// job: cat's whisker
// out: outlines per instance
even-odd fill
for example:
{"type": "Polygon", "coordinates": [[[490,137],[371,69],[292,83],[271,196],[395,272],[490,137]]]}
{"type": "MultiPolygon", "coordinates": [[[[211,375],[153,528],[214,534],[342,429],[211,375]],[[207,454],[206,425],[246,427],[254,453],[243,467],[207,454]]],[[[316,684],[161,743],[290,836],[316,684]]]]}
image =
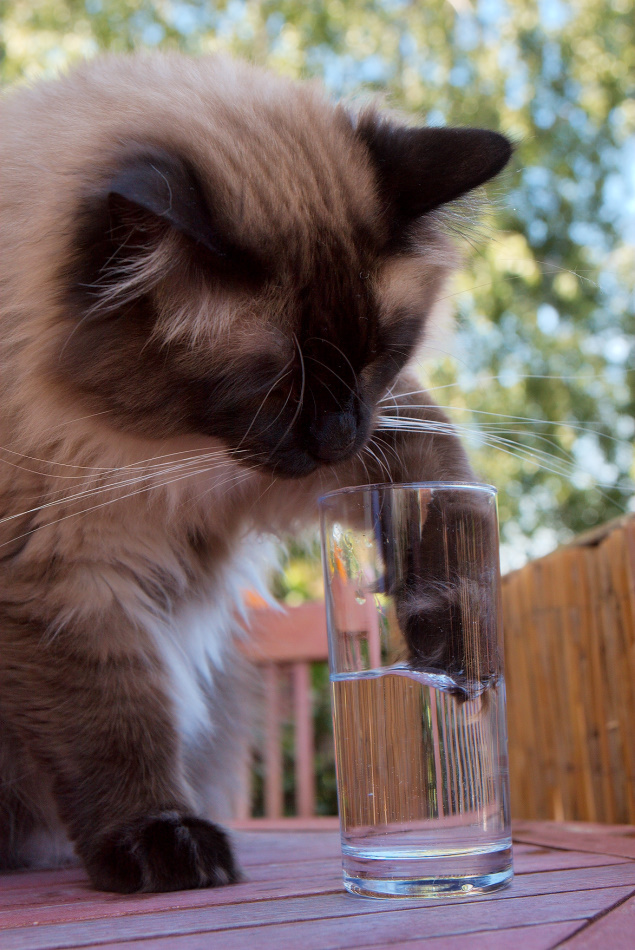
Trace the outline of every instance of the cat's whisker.
{"type": "MultiPolygon", "coordinates": [[[[456,411],[467,412],[471,414],[490,416],[514,422],[519,422],[548,427],[561,427],[575,431],[597,434],[597,430],[602,428],[602,423],[588,423],[582,425],[569,421],[554,421],[545,419],[522,416],[510,415],[490,411],[473,409],[469,407],[435,404],[436,408],[442,409],[451,412],[456,411]]],[[[421,404],[405,403],[403,405],[387,406],[382,410],[388,413],[394,409],[429,409],[431,404],[421,404]]],[[[613,436],[608,433],[602,432],[602,437],[619,445],[631,445],[630,441],[613,436]]],[[[497,423],[484,423],[478,422],[478,428],[488,425],[496,425],[497,423]]],[[[500,422],[501,427],[506,423],[500,422]]],[[[527,435],[534,435],[531,431],[527,435]]]]}
{"type": "Polygon", "coordinates": [[[329,394],[334,401],[337,404],[337,400],[335,396],[330,388],[323,379],[319,379],[317,380],[320,384],[329,394]]]}
{"type": "Polygon", "coordinates": [[[304,358],[299,342],[295,333],[293,335],[296,344],[301,366],[301,385],[300,394],[298,402],[298,408],[292,422],[294,423],[297,416],[301,410],[303,404],[306,381],[306,374],[304,358]]]}
{"type": "MultiPolygon", "coordinates": [[[[284,402],[281,408],[272,421],[263,431],[264,432],[271,428],[278,420],[285,410],[289,400],[293,391],[293,379],[284,402]]],[[[288,372],[285,376],[290,374],[288,372]]]]}
{"type": "Polygon", "coordinates": [[[331,340],[325,338],[315,337],[313,338],[309,338],[306,343],[312,342],[314,340],[321,343],[325,343],[335,348],[345,360],[349,366],[353,375],[354,379],[357,380],[357,375],[354,368],[349,359],[341,348],[331,340]]]}
{"type": "MultiPolygon", "coordinates": [[[[536,432],[507,428],[503,428],[503,423],[480,424],[472,427],[463,424],[451,422],[446,424],[440,420],[426,420],[426,424],[439,426],[440,431],[457,431],[477,437],[502,438],[501,434],[525,436],[545,443],[553,449],[562,453],[573,459],[572,455],[560,447],[553,439],[536,432]],[[492,426],[496,426],[495,432],[490,431],[492,426]],[[498,431],[498,436],[494,435],[498,431]]],[[[555,453],[544,453],[549,458],[556,458],[555,453]]],[[[408,418],[401,420],[407,423],[408,418]]]]}
{"type": "MultiPolygon", "coordinates": [[[[207,453],[169,464],[164,462],[137,470],[129,466],[124,466],[119,469],[112,469],[90,479],[86,475],[82,476],[85,488],[70,494],[67,487],[47,490],[46,497],[51,500],[39,504],[28,511],[23,511],[0,521],[7,520],[60,504],[70,504],[82,498],[117,490],[132,484],[155,480],[167,474],[179,472],[194,474],[197,467],[201,467],[201,471],[210,472],[230,461],[224,451],[207,453]],[[96,481],[97,485],[90,483],[96,481]]],[[[238,463],[248,461],[252,456],[243,454],[238,463]]]]}
{"type": "Polygon", "coordinates": [[[228,491],[232,484],[237,484],[245,480],[249,477],[253,475],[253,470],[247,469],[235,473],[223,480],[214,484],[198,495],[192,500],[192,504],[199,506],[202,499],[212,492],[216,493],[218,489],[228,484],[228,487],[223,495],[228,491]]]}
{"type": "Polygon", "coordinates": [[[84,415],[52,425],[50,431],[67,426],[71,426],[77,423],[103,415],[110,415],[111,410],[107,409],[105,410],[98,411],[84,415]]]}
{"type": "Polygon", "coordinates": [[[293,336],[299,357],[301,368],[301,385],[300,392],[296,409],[288,425],[283,434],[273,448],[273,453],[282,444],[295,423],[302,409],[304,400],[306,381],[306,375],[304,357],[299,342],[295,333],[293,333],[293,336]]]}
{"type": "MultiPolygon", "coordinates": [[[[121,486],[159,476],[164,473],[189,468],[206,462],[206,468],[212,469],[209,463],[215,459],[198,457],[184,462],[174,463],[170,465],[163,463],[154,470],[132,475],[131,470],[125,466],[119,470],[109,470],[93,478],[99,478],[99,485],[90,485],[87,475],[81,476],[86,487],[72,494],[68,495],[68,487],[47,490],[47,498],[53,498],[53,502],[42,504],[31,510],[38,510],[50,504],[58,504],[63,501],[69,502],[90,494],[116,489],[121,486]],[[108,474],[110,479],[106,480],[108,474]]],[[[0,524],[4,520],[10,520],[14,517],[20,517],[29,512],[22,512],[16,516],[0,519],[0,524]]],[[[55,476],[59,478],[71,478],[71,476],[55,476]]],[[[15,466],[23,470],[23,466],[15,466]]]]}
{"type": "MultiPolygon", "coordinates": [[[[237,448],[240,449],[240,448],[247,438],[253,427],[269,396],[278,384],[288,375],[290,371],[285,372],[294,360],[290,359],[287,363],[279,375],[275,378],[266,394],[260,404],[249,426],[238,444],[237,448]]],[[[271,423],[267,428],[268,428],[275,423],[271,423]]]]}
{"type": "MultiPolygon", "coordinates": [[[[507,440],[502,436],[485,433],[463,426],[439,421],[380,417],[377,427],[385,430],[450,434],[460,433],[468,440],[486,444],[521,461],[529,461],[547,471],[567,478],[576,473],[583,473],[589,477],[593,477],[575,462],[564,459],[559,460],[551,453],[544,452],[538,449],[531,449],[513,440],[507,440]]],[[[606,482],[593,478],[595,485],[600,488],[611,488],[626,492],[632,492],[633,486],[606,482]]]]}
{"type": "MultiPolygon", "coordinates": [[[[599,373],[589,373],[581,374],[577,373],[568,375],[558,374],[518,374],[519,381],[530,379],[559,380],[564,381],[573,380],[577,381],[581,379],[590,380],[601,379],[604,377],[599,373]]],[[[416,395],[423,395],[447,389],[460,389],[461,384],[458,380],[453,382],[434,386],[427,386],[414,391],[399,393],[399,397],[404,397],[416,395]]],[[[479,385],[490,382],[498,383],[500,379],[499,375],[478,376],[479,385]]],[[[390,399],[395,399],[393,392],[394,387],[392,387],[377,401],[380,403],[386,402],[390,399]]]]}
{"type": "Polygon", "coordinates": [[[385,450],[389,452],[393,455],[398,466],[402,468],[402,460],[399,455],[395,447],[391,445],[384,439],[379,436],[374,432],[372,437],[372,441],[376,444],[380,443],[384,446],[385,450]]]}
{"type": "Polygon", "coordinates": [[[375,436],[372,436],[368,444],[368,446],[373,445],[377,450],[380,454],[385,464],[384,470],[388,473],[390,482],[392,479],[389,463],[385,453],[375,436]]]}
{"type": "Polygon", "coordinates": [[[384,397],[377,401],[377,406],[379,406],[384,410],[387,408],[381,405],[386,399],[392,399],[394,406],[397,412],[399,407],[398,405],[397,398],[394,392],[394,388],[397,383],[397,380],[389,389],[384,397]]]}
{"type": "Polygon", "coordinates": [[[274,419],[274,424],[285,410],[293,392],[293,379],[292,379],[287,395],[283,404],[279,412],[274,419]]]}
{"type": "MultiPolygon", "coordinates": [[[[366,475],[366,482],[369,483],[372,481],[364,457],[363,457],[365,449],[363,448],[354,456],[360,461],[364,468],[366,475]]],[[[330,466],[331,471],[335,474],[339,488],[339,477],[333,465],[330,466]]]]}
{"type": "MultiPolygon", "coordinates": [[[[209,459],[224,458],[229,458],[229,451],[224,449],[201,452],[197,454],[192,454],[173,464],[188,464],[209,459]]],[[[179,453],[171,453],[164,456],[158,456],[133,465],[137,468],[151,469],[155,467],[159,467],[165,463],[159,460],[177,455],[179,453]]],[[[244,450],[234,449],[235,453],[245,453],[249,450],[244,450]]],[[[123,466],[120,470],[131,469],[133,466],[123,466]]]]}
{"type": "MultiPolygon", "coordinates": [[[[570,275],[578,279],[578,280],[587,282],[591,286],[595,288],[599,286],[597,282],[583,276],[583,272],[581,269],[575,270],[570,269],[557,264],[555,261],[547,261],[536,258],[534,258],[535,262],[546,268],[552,268],[553,271],[570,275]]],[[[517,259],[506,259],[506,262],[511,263],[515,263],[517,259]]],[[[593,271],[590,267],[588,270],[593,271]]]]}
{"type": "Polygon", "coordinates": [[[262,500],[267,493],[279,480],[278,476],[274,474],[269,484],[265,489],[262,490],[251,506],[250,511],[253,511],[256,506],[260,504],[262,500]]]}
{"type": "MultiPolygon", "coordinates": [[[[570,275],[581,283],[585,282],[594,288],[598,287],[598,283],[585,275],[582,269],[573,270],[557,264],[552,261],[547,261],[532,257],[532,262],[544,269],[543,274],[548,275],[554,273],[570,275]]],[[[476,291],[491,288],[493,280],[489,281],[453,292],[439,297],[438,302],[456,298],[464,294],[470,294],[476,291]]],[[[527,263],[525,258],[497,258],[497,265],[510,265],[527,263]]],[[[506,273],[502,279],[506,282],[518,281],[524,278],[522,274],[506,273]]],[[[501,244],[501,241],[492,234],[486,237],[490,243],[501,244]]],[[[465,239],[465,235],[458,230],[450,229],[459,236],[465,239]]]]}
{"type": "MultiPolygon", "coordinates": [[[[1,519],[0,524],[31,515],[50,508],[73,504],[84,499],[115,491],[151,480],[153,484],[147,485],[143,490],[163,487],[164,483],[157,480],[167,475],[180,473],[180,477],[192,477],[196,475],[209,473],[225,463],[221,461],[211,465],[207,464],[199,468],[193,468],[189,463],[184,467],[190,470],[183,471],[183,466],[178,465],[166,468],[158,472],[143,474],[127,479],[87,488],[70,495],[64,494],[60,497],[40,504],[30,509],[21,511],[1,519]]],[[[130,496],[127,494],[113,499],[113,502],[130,496]]],[[[241,458],[241,462],[248,460],[254,456],[248,456],[246,460],[241,458]]]]}
{"type": "MultiPolygon", "coordinates": [[[[305,358],[317,364],[333,374],[351,393],[356,394],[356,390],[343,380],[342,377],[326,364],[314,357],[310,356],[305,358]]],[[[325,383],[321,381],[323,385],[327,388],[325,383]]]]}
{"type": "Polygon", "coordinates": [[[391,482],[392,480],[390,470],[371,448],[370,443],[369,443],[364,446],[364,451],[379,465],[380,471],[386,475],[387,481],[391,482]]]}
{"type": "MultiPolygon", "coordinates": [[[[200,472],[182,474],[162,482],[135,490],[81,510],[77,512],[72,512],[59,518],[47,522],[43,525],[39,525],[20,535],[14,536],[4,543],[0,544],[0,548],[33,534],[41,528],[48,528],[71,518],[75,518],[135,496],[157,489],[163,488],[196,474],[204,474],[209,469],[201,469],[200,472]]],[[[23,512],[22,516],[36,512],[48,507],[59,505],[63,502],[53,502],[40,506],[27,512],[23,512]]],[[[252,474],[251,470],[246,470],[238,473],[237,477],[242,476],[246,477],[252,474]]],[[[11,520],[22,515],[13,515],[5,519],[1,519],[0,523],[11,520]]],[[[218,484],[213,486],[210,490],[217,488],[218,484]]],[[[220,486],[226,483],[221,481],[220,486]]]]}
{"type": "Polygon", "coordinates": [[[243,463],[252,462],[262,462],[261,453],[253,453],[240,461],[240,465],[225,478],[221,481],[216,481],[202,492],[194,498],[184,499],[182,504],[186,504],[191,507],[199,504],[200,500],[210,493],[214,492],[220,487],[234,480],[238,483],[252,476],[257,469],[256,465],[243,467],[243,463]]]}
{"type": "MultiPolygon", "coordinates": [[[[0,447],[0,451],[28,461],[38,462],[45,466],[58,466],[64,468],[78,469],[84,471],[91,471],[103,473],[109,473],[143,466],[164,458],[169,458],[192,453],[191,449],[184,450],[151,457],[116,467],[96,466],[89,466],[78,464],[60,462],[50,459],[45,459],[35,456],[27,455],[5,447],[0,447]]],[[[0,458],[0,463],[8,464],[34,474],[43,475],[42,471],[30,469],[11,462],[9,460],[0,458]]],[[[203,454],[226,454],[226,449],[216,449],[212,450],[200,449],[199,452],[203,454]]],[[[66,476],[56,473],[55,478],[84,479],[86,474],[70,475],[66,476]]],[[[248,451],[237,449],[233,451],[248,451]]]]}

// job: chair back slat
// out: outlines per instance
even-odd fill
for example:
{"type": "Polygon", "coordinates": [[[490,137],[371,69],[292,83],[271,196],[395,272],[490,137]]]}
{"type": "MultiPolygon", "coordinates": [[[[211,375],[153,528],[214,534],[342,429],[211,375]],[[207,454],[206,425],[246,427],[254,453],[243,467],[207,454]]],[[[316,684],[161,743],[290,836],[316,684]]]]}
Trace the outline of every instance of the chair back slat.
{"type": "Polygon", "coordinates": [[[295,780],[296,814],[302,817],[312,816],[315,811],[315,777],[313,715],[310,688],[310,671],[309,664],[305,662],[295,662],[292,667],[293,701],[295,736],[295,780]]]}
{"type": "MultiPolygon", "coordinates": [[[[266,607],[255,607],[250,610],[251,637],[243,646],[244,653],[262,670],[263,734],[260,750],[263,766],[264,812],[267,819],[278,819],[284,815],[285,807],[284,795],[283,726],[290,718],[293,722],[294,756],[295,813],[299,817],[307,818],[315,815],[316,795],[314,713],[311,691],[311,663],[327,661],[328,655],[325,605],[321,602],[309,602],[282,612],[266,607]]],[[[343,585],[337,594],[338,622],[343,623],[354,641],[362,637],[369,643],[371,662],[379,665],[380,634],[376,608],[372,598],[361,604],[356,599],[356,591],[349,585],[343,585]]],[[[245,821],[250,815],[251,780],[245,776],[246,795],[237,803],[236,818],[245,821]]]]}
{"type": "Polygon", "coordinates": [[[280,818],[283,813],[283,768],[281,734],[280,693],[280,676],[278,666],[273,663],[268,663],[263,667],[265,698],[265,738],[264,761],[265,768],[264,785],[265,813],[268,818],[280,818]]]}

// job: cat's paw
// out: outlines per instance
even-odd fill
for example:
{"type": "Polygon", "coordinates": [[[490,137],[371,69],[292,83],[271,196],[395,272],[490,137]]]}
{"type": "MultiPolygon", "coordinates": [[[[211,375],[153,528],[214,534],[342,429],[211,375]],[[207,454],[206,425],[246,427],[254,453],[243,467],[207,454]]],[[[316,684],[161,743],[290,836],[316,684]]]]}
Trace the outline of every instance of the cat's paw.
{"type": "Polygon", "coordinates": [[[100,840],[99,844],[84,855],[84,861],[93,884],[97,889],[122,893],[168,891],[225,885],[241,880],[227,836],[218,826],[202,819],[169,811],[139,819],[100,840]]]}

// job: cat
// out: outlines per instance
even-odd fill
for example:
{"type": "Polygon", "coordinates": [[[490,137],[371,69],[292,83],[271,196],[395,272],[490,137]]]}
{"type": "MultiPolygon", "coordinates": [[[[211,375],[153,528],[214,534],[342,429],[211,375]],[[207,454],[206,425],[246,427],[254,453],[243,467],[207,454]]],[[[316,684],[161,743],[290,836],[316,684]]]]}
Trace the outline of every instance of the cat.
{"type": "Polygon", "coordinates": [[[473,480],[468,458],[446,419],[409,370],[457,256],[443,222],[443,208],[494,177],[510,159],[511,145],[505,137],[489,130],[413,127],[370,106],[356,111],[330,101],[317,84],[295,82],[229,58],[158,54],[97,57],[58,79],[14,89],[0,103],[0,367],[0,867],[41,866],[79,857],[96,888],[121,892],[160,891],[225,884],[241,877],[226,832],[216,823],[229,817],[246,743],[247,687],[237,645],[245,633],[242,592],[262,584],[267,559],[257,538],[284,533],[315,519],[318,494],[339,486],[389,480],[473,480]],[[429,434],[376,431],[378,408],[389,394],[402,415],[431,421],[429,434]]]}

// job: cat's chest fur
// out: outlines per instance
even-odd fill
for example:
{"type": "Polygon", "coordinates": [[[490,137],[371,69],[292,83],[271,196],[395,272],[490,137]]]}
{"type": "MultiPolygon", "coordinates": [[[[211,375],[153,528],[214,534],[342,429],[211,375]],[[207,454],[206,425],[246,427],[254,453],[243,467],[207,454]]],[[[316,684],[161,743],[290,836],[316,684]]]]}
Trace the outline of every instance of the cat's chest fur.
{"type": "Polygon", "coordinates": [[[181,603],[171,614],[144,621],[161,661],[180,736],[187,747],[195,747],[205,735],[213,735],[219,724],[215,721],[213,696],[223,691],[223,681],[232,680],[241,664],[241,646],[251,637],[249,617],[245,607],[246,594],[256,591],[261,595],[266,592],[266,578],[276,557],[271,545],[255,536],[247,536],[228,560],[218,567],[204,591],[181,603]]]}

